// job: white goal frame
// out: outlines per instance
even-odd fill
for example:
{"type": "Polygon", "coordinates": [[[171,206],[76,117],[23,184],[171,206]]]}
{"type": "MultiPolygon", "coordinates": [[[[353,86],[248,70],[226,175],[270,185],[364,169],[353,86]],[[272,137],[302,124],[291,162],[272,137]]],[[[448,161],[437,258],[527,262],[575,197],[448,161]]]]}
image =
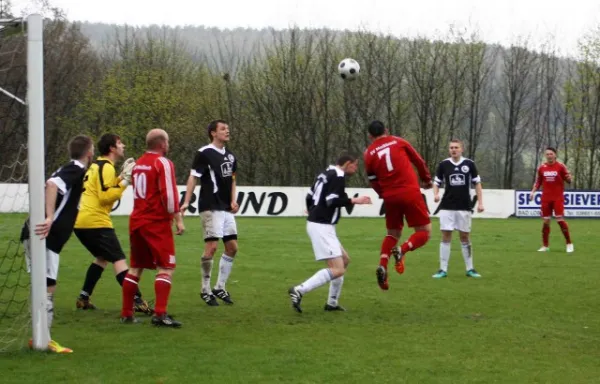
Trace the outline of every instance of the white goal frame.
{"type": "Polygon", "coordinates": [[[43,19],[42,14],[32,14],[27,19],[27,79],[28,83],[27,92],[28,116],[28,170],[30,225],[31,283],[31,300],[33,348],[39,350],[47,350],[50,339],[47,321],[46,250],[46,241],[35,235],[35,223],[42,223],[45,219],[45,173],[44,102],[43,19]]]}
{"type": "Polygon", "coordinates": [[[43,17],[39,14],[31,14],[25,19],[0,19],[0,32],[14,28],[22,28],[26,22],[27,34],[27,91],[26,102],[0,87],[0,92],[27,106],[28,114],[28,168],[30,249],[31,261],[31,293],[32,347],[37,350],[47,350],[50,339],[47,320],[46,269],[46,241],[35,235],[35,225],[41,223],[45,220],[45,159],[44,126],[43,39],[43,17]]]}

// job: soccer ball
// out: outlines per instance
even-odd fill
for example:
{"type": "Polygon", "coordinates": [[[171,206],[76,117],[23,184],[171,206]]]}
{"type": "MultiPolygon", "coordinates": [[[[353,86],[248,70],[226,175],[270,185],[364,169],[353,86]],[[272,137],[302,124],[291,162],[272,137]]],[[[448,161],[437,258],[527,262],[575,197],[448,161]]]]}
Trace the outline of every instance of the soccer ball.
{"type": "Polygon", "coordinates": [[[351,58],[346,58],[340,62],[338,66],[338,70],[340,77],[344,80],[355,80],[358,76],[360,72],[360,67],[359,63],[355,60],[351,58]]]}

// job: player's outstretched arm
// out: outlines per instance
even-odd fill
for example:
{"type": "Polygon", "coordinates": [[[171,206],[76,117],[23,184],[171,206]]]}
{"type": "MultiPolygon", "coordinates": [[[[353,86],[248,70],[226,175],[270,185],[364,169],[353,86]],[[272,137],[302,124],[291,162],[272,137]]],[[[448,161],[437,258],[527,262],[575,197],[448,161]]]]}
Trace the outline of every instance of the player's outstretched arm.
{"type": "Polygon", "coordinates": [[[330,182],[331,187],[326,198],[326,202],[328,206],[333,207],[345,207],[350,206],[354,204],[371,204],[371,200],[369,196],[362,196],[354,198],[349,198],[345,190],[345,183],[344,178],[337,177],[330,182]]]}

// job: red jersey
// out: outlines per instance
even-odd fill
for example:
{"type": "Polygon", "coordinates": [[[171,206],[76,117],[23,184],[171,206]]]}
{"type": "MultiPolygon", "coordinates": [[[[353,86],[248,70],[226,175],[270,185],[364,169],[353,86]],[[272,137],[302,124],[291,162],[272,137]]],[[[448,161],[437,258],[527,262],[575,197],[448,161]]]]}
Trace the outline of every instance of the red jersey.
{"type": "Polygon", "coordinates": [[[364,153],[364,159],[367,175],[372,187],[378,194],[382,198],[387,198],[391,196],[396,196],[401,192],[409,190],[420,191],[419,181],[412,167],[413,164],[417,169],[419,176],[423,182],[431,182],[431,176],[425,162],[409,142],[401,138],[393,136],[384,136],[374,140],[364,153]]]}
{"type": "Polygon", "coordinates": [[[170,221],[175,213],[179,212],[179,204],[178,193],[173,162],[157,153],[151,152],[147,152],[137,160],[132,173],[132,187],[134,195],[134,204],[133,211],[130,217],[130,233],[149,223],[164,221],[170,221]]]}
{"type": "Polygon", "coordinates": [[[535,184],[535,188],[538,189],[542,186],[542,200],[562,200],[564,196],[564,183],[569,172],[565,165],[559,162],[555,162],[551,164],[545,162],[537,169],[537,176],[535,184]]]}

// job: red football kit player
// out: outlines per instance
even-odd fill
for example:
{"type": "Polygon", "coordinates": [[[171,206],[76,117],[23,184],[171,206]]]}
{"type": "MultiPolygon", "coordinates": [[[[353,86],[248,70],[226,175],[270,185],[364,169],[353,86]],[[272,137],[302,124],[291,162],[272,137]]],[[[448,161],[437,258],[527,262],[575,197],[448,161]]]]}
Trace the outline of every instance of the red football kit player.
{"type": "Polygon", "coordinates": [[[159,129],[152,129],[146,137],[148,151],[138,159],[132,173],[132,187],[134,195],[134,205],[129,224],[130,236],[130,269],[124,280],[123,287],[123,302],[121,321],[125,323],[137,322],[133,315],[134,296],[138,289],[139,280],[144,269],[158,269],[154,284],[156,299],[154,316],[152,318],[152,324],[160,326],[181,327],[181,323],[174,320],[167,314],[166,310],[171,287],[172,274],[175,267],[175,248],[171,224],[175,218],[178,236],[184,232],[183,220],[179,212],[179,200],[173,163],[165,157],[169,148],[167,132],[159,129]]]}
{"type": "Polygon", "coordinates": [[[390,252],[396,260],[395,269],[401,275],[404,271],[404,255],[408,252],[421,247],[426,244],[429,239],[431,230],[431,222],[427,208],[421,193],[419,180],[411,166],[416,166],[423,188],[432,188],[431,176],[425,162],[407,140],[394,136],[390,136],[383,123],[379,121],[373,121],[368,128],[370,138],[372,142],[363,155],[367,174],[372,187],[384,201],[387,235],[382,242],[380,261],[376,273],[379,286],[385,290],[389,289],[387,274],[387,268],[390,252]],[[401,234],[404,219],[415,232],[398,249],[397,244],[401,234]]]}
{"type": "Polygon", "coordinates": [[[564,182],[571,183],[572,179],[571,175],[565,165],[556,160],[556,149],[552,147],[548,147],[545,152],[545,156],[547,161],[538,168],[536,180],[529,199],[533,200],[535,192],[541,187],[542,188],[541,207],[541,214],[543,221],[542,235],[543,245],[538,251],[543,252],[549,251],[550,220],[553,213],[561,229],[566,241],[566,251],[570,253],[574,251],[574,247],[571,241],[568,226],[564,218],[564,182]]]}

